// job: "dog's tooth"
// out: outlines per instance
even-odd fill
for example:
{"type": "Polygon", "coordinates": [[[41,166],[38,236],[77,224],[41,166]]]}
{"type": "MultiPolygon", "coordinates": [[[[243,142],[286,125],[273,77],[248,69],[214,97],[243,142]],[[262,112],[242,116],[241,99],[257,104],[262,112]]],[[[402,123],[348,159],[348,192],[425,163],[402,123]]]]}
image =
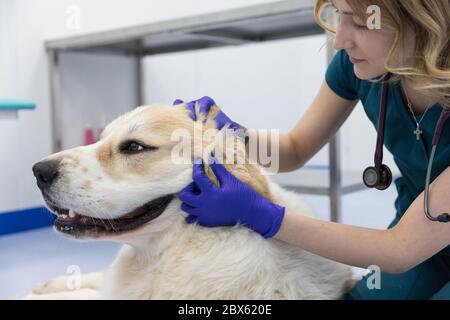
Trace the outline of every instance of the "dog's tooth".
{"type": "Polygon", "coordinates": [[[61,215],[62,219],[67,219],[68,216],[65,214],[63,214],[61,215]]]}
{"type": "Polygon", "coordinates": [[[74,218],[76,215],[76,214],[71,208],[69,211],[69,216],[70,218],[74,218]]]}

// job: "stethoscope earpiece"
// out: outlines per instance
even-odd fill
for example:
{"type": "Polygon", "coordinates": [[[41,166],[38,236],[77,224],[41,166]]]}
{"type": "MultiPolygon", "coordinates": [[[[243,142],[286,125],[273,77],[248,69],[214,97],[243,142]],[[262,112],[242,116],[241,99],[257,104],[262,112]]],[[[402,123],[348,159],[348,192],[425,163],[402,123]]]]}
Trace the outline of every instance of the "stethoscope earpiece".
{"type": "Polygon", "coordinates": [[[440,223],[441,222],[445,223],[450,222],[450,214],[446,213],[442,213],[444,214],[439,215],[437,219],[440,223]]]}

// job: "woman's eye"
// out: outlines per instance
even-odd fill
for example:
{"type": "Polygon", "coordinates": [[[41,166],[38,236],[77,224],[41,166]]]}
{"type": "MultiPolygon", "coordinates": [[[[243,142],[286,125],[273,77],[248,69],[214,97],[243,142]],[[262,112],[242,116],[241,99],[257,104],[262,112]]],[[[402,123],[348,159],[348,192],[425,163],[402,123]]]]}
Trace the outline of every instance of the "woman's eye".
{"type": "Polygon", "coordinates": [[[353,25],[360,29],[364,28],[368,27],[367,26],[364,20],[357,16],[353,14],[345,13],[341,13],[337,8],[333,7],[333,11],[335,12],[335,18],[336,16],[335,22],[334,20],[332,24],[335,28],[336,27],[341,24],[340,23],[342,19],[342,15],[343,16],[347,17],[347,19],[351,19],[353,25]]]}
{"type": "Polygon", "coordinates": [[[359,17],[357,16],[353,16],[353,21],[356,26],[362,28],[366,27],[366,23],[359,17]]]}

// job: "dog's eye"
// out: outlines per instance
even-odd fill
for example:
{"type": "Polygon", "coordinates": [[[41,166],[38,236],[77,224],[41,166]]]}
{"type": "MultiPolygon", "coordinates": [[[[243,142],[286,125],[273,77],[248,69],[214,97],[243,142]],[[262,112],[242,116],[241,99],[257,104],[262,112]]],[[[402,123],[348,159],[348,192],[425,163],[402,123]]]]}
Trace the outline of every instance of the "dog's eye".
{"type": "Polygon", "coordinates": [[[126,154],[134,154],[139,153],[143,151],[153,150],[157,148],[153,147],[150,147],[144,146],[139,143],[135,141],[126,141],[120,145],[120,152],[126,154]]]}

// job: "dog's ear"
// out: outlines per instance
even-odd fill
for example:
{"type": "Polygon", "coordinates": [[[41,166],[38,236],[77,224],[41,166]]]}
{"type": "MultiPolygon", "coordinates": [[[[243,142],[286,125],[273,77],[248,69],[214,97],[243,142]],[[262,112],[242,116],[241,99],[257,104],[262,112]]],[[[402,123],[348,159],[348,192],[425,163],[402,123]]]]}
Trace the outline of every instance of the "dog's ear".
{"type": "Polygon", "coordinates": [[[198,104],[196,104],[195,109],[197,120],[197,121],[201,120],[204,125],[208,126],[212,126],[216,127],[216,118],[219,112],[220,112],[220,108],[216,105],[214,105],[211,107],[206,115],[200,112],[198,104]]]}
{"type": "Polygon", "coordinates": [[[250,163],[247,153],[244,139],[236,135],[234,131],[226,126],[219,131],[214,138],[214,143],[207,145],[203,151],[202,156],[206,176],[218,187],[219,182],[210,166],[211,157],[209,156],[213,155],[215,160],[222,164],[226,169],[238,179],[253,188],[257,193],[266,198],[273,201],[271,194],[269,190],[267,181],[260,168],[256,165],[250,163]]]}
{"type": "Polygon", "coordinates": [[[271,194],[269,190],[267,181],[260,167],[255,164],[251,164],[246,149],[246,137],[238,133],[227,125],[217,131],[216,118],[221,109],[216,105],[212,106],[207,114],[201,114],[197,103],[195,106],[196,123],[201,125],[201,134],[194,134],[194,157],[201,157],[203,161],[205,174],[217,187],[219,183],[210,166],[210,155],[213,154],[215,158],[219,163],[223,164],[226,169],[238,179],[253,188],[257,193],[266,198],[273,201],[271,194]]]}
{"type": "MultiPolygon", "coordinates": [[[[261,196],[271,201],[275,201],[269,189],[267,181],[265,177],[257,166],[248,163],[244,164],[231,164],[223,163],[223,165],[227,170],[229,172],[242,182],[246,184],[252,188],[261,196]]],[[[206,176],[217,186],[221,185],[220,184],[211,167],[208,161],[204,161],[204,168],[206,176]]]]}

